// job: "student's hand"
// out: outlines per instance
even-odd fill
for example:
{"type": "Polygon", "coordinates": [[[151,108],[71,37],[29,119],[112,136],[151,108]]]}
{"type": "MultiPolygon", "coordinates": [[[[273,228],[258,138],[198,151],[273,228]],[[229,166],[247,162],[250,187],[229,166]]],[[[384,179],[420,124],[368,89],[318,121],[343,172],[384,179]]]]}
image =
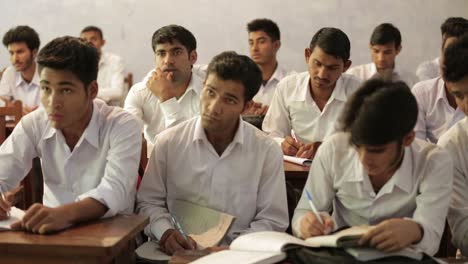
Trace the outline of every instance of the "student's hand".
{"type": "Polygon", "coordinates": [[[184,238],[179,232],[174,229],[168,229],[163,235],[161,238],[160,244],[161,248],[165,253],[169,255],[173,255],[176,251],[181,250],[193,250],[197,248],[197,245],[195,241],[189,236],[188,235],[188,240],[185,240],[184,238]]]}
{"type": "Polygon", "coordinates": [[[252,104],[242,112],[242,115],[265,115],[268,110],[268,105],[262,105],[262,104],[257,102],[253,102],[252,104]]]}
{"type": "Polygon", "coordinates": [[[334,223],[332,219],[328,214],[324,213],[319,213],[324,224],[321,224],[317,218],[316,218],[315,214],[311,212],[307,212],[300,220],[300,231],[304,239],[311,237],[330,234],[334,227],[334,223]]]}
{"type": "Polygon", "coordinates": [[[301,158],[312,159],[315,155],[318,149],[321,144],[321,142],[312,142],[314,143],[310,143],[306,144],[299,148],[299,149],[296,154],[296,156],[301,158]]]}
{"type": "Polygon", "coordinates": [[[161,102],[166,101],[176,96],[175,90],[172,83],[173,72],[165,72],[158,68],[154,71],[153,71],[151,76],[148,80],[147,84],[146,84],[148,88],[154,95],[158,97],[161,102]]]}
{"type": "Polygon", "coordinates": [[[292,156],[296,156],[297,153],[300,148],[305,144],[301,143],[303,142],[297,141],[292,137],[290,136],[286,136],[281,144],[282,149],[284,154],[287,155],[292,156]]]}
{"type": "Polygon", "coordinates": [[[398,251],[414,243],[418,243],[422,238],[423,234],[422,227],[417,223],[411,220],[397,218],[385,220],[367,232],[359,241],[359,245],[368,245],[382,251],[389,252],[398,251]]]}
{"type": "Polygon", "coordinates": [[[14,223],[11,226],[12,229],[17,230],[24,230],[29,231],[35,233],[44,234],[65,229],[69,227],[73,224],[69,219],[70,214],[63,205],[56,208],[50,208],[45,206],[41,204],[34,204],[27,210],[22,220],[14,223]]]}
{"type": "Polygon", "coordinates": [[[4,195],[0,195],[0,220],[4,220],[9,218],[8,212],[10,211],[11,206],[11,202],[7,193],[2,194],[4,195]]]}

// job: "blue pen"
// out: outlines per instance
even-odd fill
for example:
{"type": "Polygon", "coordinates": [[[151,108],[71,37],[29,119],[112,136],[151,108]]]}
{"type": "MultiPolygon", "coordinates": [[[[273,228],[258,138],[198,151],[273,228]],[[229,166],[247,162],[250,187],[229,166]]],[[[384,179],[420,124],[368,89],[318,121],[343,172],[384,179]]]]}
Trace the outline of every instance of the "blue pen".
{"type": "Polygon", "coordinates": [[[324,224],[315,206],[312,201],[312,198],[310,194],[306,189],[305,192],[310,206],[312,210],[312,211],[318,220],[322,225],[324,224]]]}
{"type": "Polygon", "coordinates": [[[170,214],[171,220],[176,230],[183,236],[185,240],[188,240],[188,237],[187,236],[180,225],[180,224],[172,214],[170,214]]]}

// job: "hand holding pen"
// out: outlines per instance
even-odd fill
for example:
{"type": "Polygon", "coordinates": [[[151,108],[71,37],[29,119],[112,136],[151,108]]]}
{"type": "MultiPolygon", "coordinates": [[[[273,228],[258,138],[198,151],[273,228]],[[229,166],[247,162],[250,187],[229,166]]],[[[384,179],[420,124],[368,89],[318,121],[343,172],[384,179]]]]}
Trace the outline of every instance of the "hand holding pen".
{"type": "Polygon", "coordinates": [[[174,253],[179,250],[192,250],[197,248],[197,244],[191,237],[186,235],[177,219],[172,215],[169,216],[174,227],[174,229],[168,229],[162,236],[160,242],[161,249],[166,253],[170,255],[174,253]]]}
{"type": "Polygon", "coordinates": [[[6,197],[3,192],[0,192],[1,197],[0,200],[0,220],[4,220],[9,218],[10,216],[10,212],[11,206],[10,202],[6,199],[6,197]]]}
{"type": "Polygon", "coordinates": [[[334,223],[332,219],[328,214],[324,213],[319,213],[315,206],[313,202],[312,197],[308,191],[309,190],[305,190],[306,197],[311,210],[304,215],[300,221],[300,231],[303,238],[313,237],[314,236],[327,235],[332,231],[334,227],[334,223]]]}

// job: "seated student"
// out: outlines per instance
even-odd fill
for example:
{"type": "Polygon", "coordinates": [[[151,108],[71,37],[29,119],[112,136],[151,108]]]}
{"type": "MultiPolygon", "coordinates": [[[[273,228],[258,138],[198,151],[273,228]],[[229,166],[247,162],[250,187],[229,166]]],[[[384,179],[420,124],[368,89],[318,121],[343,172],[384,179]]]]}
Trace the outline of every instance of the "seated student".
{"type": "MultiPolygon", "coordinates": [[[[42,234],[67,228],[80,222],[112,216],[119,213],[132,214],[136,189],[136,174],[140,156],[142,123],[122,109],[107,106],[103,101],[94,100],[98,92],[97,77],[99,55],[95,48],[82,40],[72,37],[61,37],[53,40],[40,51],[37,58],[39,67],[41,90],[41,101],[43,107],[22,118],[11,134],[0,147],[0,191],[3,193],[17,186],[31,167],[31,160],[37,156],[41,159],[44,182],[43,204],[34,204],[27,210],[23,220],[15,223],[11,227],[42,234]]],[[[0,198],[0,218],[5,218],[10,206],[9,202],[0,198]]]]}
{"type": "Polygon", "coordinates": [[[127,93],[127,88],[124,82],[125,77],[124,74],[124,64],[121,57],[112,53],[103,51],[102,48],[106,43],[101,29],[95,26],[87,26],[80,32],[80,38],[84,39],[92,44],[98,51],[100,56],[97,82],[99,86],[99,91],[97,97],[105,101],[109,105],[122,107],[127,93]]]}
{"type": "MultiPolygon", "coordinates": [[[[419,112],[415,130],[417,137],[421,139],[436,143],[441,135],[465,116],[462,111],[457,106],[454,95],[450,91],[450,87],[444,80],[444,76],[439,76],[435,78],[417,83],[412,89],[418,103],[419,112]]],[[[447,47],[457,40],[461,36],[465,33],[468,33],[468,22],[465,26],[459,25],[452,25],[451,29],[446,31],[443,39],[442,52],[443,53],[447,47]]],[[[443,62],[444,58],[442,54],[441,61],[443,62]]]]}
{"type": "Polygon", "coordinates": [[[417,103],[406,84],[402,82],[391,83],[380,80],[369,80],[348,100],[342,115],[343,131],[331,136],[323,143],[315,157],[304,189],[310,193],[324,224],[321,224],[311,211],[304,193],[295,211],[292,222],[292,228],[295,235],[304,238],[326,234],[332,230],[344,226],[367,225],[376,225],[364,235],[358,243],[384,251],[395,251],[411,245],[431,256],[437,251],[443,231],[452,187],[452,162],[446,151],[437,146],[415,138],[413,130],[417,117],[417,103]],[[332,216],[326,214],[333,211],[332,216]]]}
{"type": "Polygon", "coordinates": [[[38,68],[35,60],[40,44],[40,40],[36,31],[28,26],[18,26],[9,30],[3,37],[3,45],[7,48],[10,55],[10,61],[12,65],[6,68],[0,82],[0,99],[7,103],[13,100],[18,100],[22,101],[23,107],[23,116],[38,108],[40,101],[40,90],[38,68]]]}
{"type": "Polygon", "coordinates": [[[356,77],[343,73],[351,66],[350,55],[350,42],[345,33],[336,28],[322,28],[312,38],[309,48],[305,48],[305,58],[309,71],[288,76],[281,81],[278,85],[263,123],[263,130],[275,139],[282,146],[283,154],[308,158],[313,156],[318,146],[323,139],[335,132],[336,121],[348,97],[358,88],[360,81],[356,77]]]}
{"type": "MultiPolygon", "coordinates": [[[[448,17],[441,26],[442,44],[442,55],[443,53],[443,49],[445,40],[451,36],[458,36],[461,34],[456,32],[465,31],[462,29],[468,27],[468,22],[465,18],[459,17],[448,17]]],[[[424,81],[438,77],[441,75],[440,62],[440,56],[430,61],[423,62],[417,67],[416,74],[420,81],[424,81]]]]}
{"type": "Polygon", "coordinates": [[[199,114],[200,97],[200,93],[202,85],[202,79],[197,75],[192,73],[192,65],[197,61],[196,40],[192,33],[183,27],[176,25],[168,25],[159,29],[153,34],[152,41],[152,46],[155,56],[155,70],[147,82],[141,82],[134,85],[129,92],[125,102],[125,109],[139,118],[143,120],[145,137],[149,144],[154,144],[155,136],[165,129],[199,114]]]}
{"type": "Polygon", "coordinates": [[[156,137],[155,146],[137,196],[137,212],[150,217],[150,223],[144,231],[147,235],[159,241],[161,247],[166,253],[171,254],[181,248],[193,248],[194,240],[187,241],[175,230],[170,221],[169,215],[174,200],[184,200],[215,209],[232,215],[236,218],[222,244],[227,245],[236,237],[244,233],[267,230],[284,231],[288,225],[288,217],[285,182],[281,150],[276,143],[262,132],[240,118],[241,112],[252,103],[252,99],[261,85],[261,72],[257,65],[248,57],[231,52],[223,52],[213,58],[209,65],[201,96],[201,116],[193,118],[161,133],[156,137]]]}
{"type": "Polygon", "coordinates": [[[356,66],[348,70],[347,73],[351,74],[363,80],[363,81],[374,78],[379,78],[390,81],[404,81],[410,88],[418,81],[416,76],[410,72],[406,72],[398,68],[396,62],[396,58],[403,48],[401,44],[402,40],[399,29],[389,23],[384,23],[377,26],[372,33],[369,46],[371,54],[372,63],[356,66]]]}
{"type": "MultiPolygon", "coordinates": [[[[448,214],[448,222],[451,228],[453,241],[454,245],[459,248],[464,256],[468,256],[468,158],[468,119],[464,118],[440,137],[438,144],[448,150],[454,162],[454,173],[452,199],[448,214]]],[[[445,80],[455,98],[458,105],[465,115],[468,115],[468,33],[453,44],[447,48],[445,52],[442,71],[445,80]]]]}

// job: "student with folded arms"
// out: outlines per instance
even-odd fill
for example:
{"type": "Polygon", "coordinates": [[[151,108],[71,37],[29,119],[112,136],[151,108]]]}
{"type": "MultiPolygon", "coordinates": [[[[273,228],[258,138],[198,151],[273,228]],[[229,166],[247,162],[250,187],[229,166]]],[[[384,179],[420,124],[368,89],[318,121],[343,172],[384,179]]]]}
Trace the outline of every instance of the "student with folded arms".
{"type": "Polygon", "coordinates": [[[373,247],[383,251],[396,251],[411,245],[432,256],[437,251],[443,231],[452,187],[452,162],[446,151],[437,146],[415,138],[414,127],[417,116],[417,103],[409,88],[402,82],[391,83],[380,80],[369,80],[347,102],[341,117],[342,131],[331,136],[323,143],[314,159],[305,188],[311,195],[324,223],[322,225],[311,211],[304,191],[293,216],[292,227],[295,235],[304,238],[326,234],[333,230],[344,226],[371,225],[375,226],[362,237],[359,243],[373,247]],[[327,214],[333,210],[332,216],[327,214]]]}

